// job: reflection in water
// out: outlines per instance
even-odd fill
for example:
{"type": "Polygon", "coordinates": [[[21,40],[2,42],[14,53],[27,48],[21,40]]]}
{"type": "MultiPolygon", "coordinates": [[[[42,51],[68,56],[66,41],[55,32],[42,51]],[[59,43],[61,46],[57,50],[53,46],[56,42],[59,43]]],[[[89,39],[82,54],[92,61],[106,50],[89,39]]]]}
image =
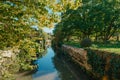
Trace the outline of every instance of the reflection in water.
{"type": "Polygon", "coordinates": [[[58,76],[58,73],[54,66],[53,61],[52,63],[52,59],[54,56],[54,52],[51,47],[47,49],[47,54],[41,58],[35,61],[35,62],[37,65],[38,66],[37,71],[36,73],[32,75],[33,79],[34,80],[60,80],[58,76]]]}
{"type": "Polygon", "coordinates": [[[55,66],[59,73],[59,78],[60,76],[61,80],[76,80],[75,75],[74,77],[71,71],[70,71],[68,67],[60,58],[60,57],[55,56],[53,59],[55,66]]]}
{"type": "Polygon", "coordinates": [[[80,66],[76,64],[72,61],[71,62],[70,57],[69,59],[67,55],[63,55],[63,53],[61,56],[61,52],[57,52],[57,56],[56,54],[54,58],[53,57],[54,64],[59,73],[60,79],[63,80],[92,80],[94,79],[89,79],[89,77],[81,70],[80,66]]]}
{"type": "MultiPolygon", "coordinates": [[[[56,55],[55,54],[52,48],[51,47],[47,49],[47,54],[41,58],[35,61],[36,64],[38,65],[37,72],[32,75],[33,79],[34,80],[89,80],[84,78],[80,79],[77,79],[73,72],[71,71],[68,65],[65,65],[67,64],[63,61],[65,60],[60,60],[63,58],[61,58],[56,55]]],[[[79,77],[81,78],[80,75],[79,77]]]]}

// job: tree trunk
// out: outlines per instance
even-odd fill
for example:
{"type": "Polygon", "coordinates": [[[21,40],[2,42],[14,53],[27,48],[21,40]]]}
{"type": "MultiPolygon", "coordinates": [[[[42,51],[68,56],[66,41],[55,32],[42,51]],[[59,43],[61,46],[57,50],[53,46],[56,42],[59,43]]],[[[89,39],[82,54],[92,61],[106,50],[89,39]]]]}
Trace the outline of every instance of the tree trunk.
{"type": "Polygon", "coordinates": [[[119,35],[116,36],[116,41],[119,41],[119,35]]]}
{"type": "Polygon", "coordinates": [[[98,41],[98,37],[96,33],[95,35],[95,41],[97,42],[98,41]]]}

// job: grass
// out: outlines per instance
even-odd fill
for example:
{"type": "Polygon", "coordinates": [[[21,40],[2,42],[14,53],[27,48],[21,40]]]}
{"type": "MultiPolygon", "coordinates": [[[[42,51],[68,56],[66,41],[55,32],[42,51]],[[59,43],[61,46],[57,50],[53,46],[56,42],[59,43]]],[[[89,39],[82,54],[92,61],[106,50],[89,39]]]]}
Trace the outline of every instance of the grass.
{"type": "Polygon", "coordinates": [[[89,48],[94,49],[97,50],[95,49],[100,50],[110,52],[120,54],[120,42],[112,42],[108,43],[93,43],[91,47],[89,48]]]}
{"type": "MultiPolygon", "coordinates": [[[[120,41],[116,42],[118,41],[111,41],[108,43],[103,43],[93,42],[92,46],[89,48],[96,50],[100,50],[109,52],[119,54],[120,56],[120,41]]],[[[66,45],[69,45],[75,47],[81,48],[80,43],[79,42],[75,42],[71,41],[72,42],[65,42],[66,45]]]]}
{"type": "Polygon", "coordinates": [[[81,47],[79,43],[77,42],[71,41],[67,41],[69,42],[64,42],[65,45],[70,45],[71,46],[80,48],[81,47]]]}

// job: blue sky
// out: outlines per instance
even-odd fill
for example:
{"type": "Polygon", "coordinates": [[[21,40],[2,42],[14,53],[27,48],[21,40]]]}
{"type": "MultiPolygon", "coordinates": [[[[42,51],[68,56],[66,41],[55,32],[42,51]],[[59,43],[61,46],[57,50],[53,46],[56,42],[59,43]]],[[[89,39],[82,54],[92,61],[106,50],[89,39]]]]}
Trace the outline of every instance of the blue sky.
{"type": "MultiPolygon", "coordinates": [[[[49,33],[53,33],[54,28],[42,27],[44,28],[42,28],[44,32],[49,33]]],[[[32,26],[30,27],[34,28],[38,30],[38,26],[32,26]]]]}
{"type": "Polygon", "coordinates": [[[54,33],[52,31],[55,29],[53,28],[44,27],[43,30],[44,32],[49,33],[54,33]]]}

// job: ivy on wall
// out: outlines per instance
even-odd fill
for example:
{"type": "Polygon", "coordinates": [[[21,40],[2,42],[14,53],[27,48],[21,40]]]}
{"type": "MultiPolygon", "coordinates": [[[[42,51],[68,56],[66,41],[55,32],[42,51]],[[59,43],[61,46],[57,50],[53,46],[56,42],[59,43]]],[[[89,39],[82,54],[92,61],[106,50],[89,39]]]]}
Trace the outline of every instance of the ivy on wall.
{"type": "Polygon", "coordinates": [[[111,54],[112,57],[110,61],[110,68],[108,73],[111,73],[111,76],[113,76],[113,78],[117,79],[115,80],[120,80],[120,56],[117,56],[119,55],[112,53],[114,54],[111,54]]]}
{"type": "Polygon", "coordinates": [[[104,70],[105,66],[105,60],[100,57],[99,55],[94,53],[93,51],[89,50],[88,51],[88,62],[92,67],[92,71],[100,75],[100,77],[104,75],[105,73],[105,68],[104,70]]]}
{"type": "Polygon", "coordinates": [[[101,53],[97,53],[97,51],[87,50],[88,52],[88,64],[90,64],[92,68],[92,72],[95,73],[96,76],[100,78],[101,78],[106,75],[108,75],[109,79],[116,80],[120,80],[120,56],[114,53],[113,54],[109,53],[110,54],[101,51],[101,53]],[[110,60],[108,64],[107,63],[107,59],[110,55],[110,60]],[[107,65],[108,69],[108,70],[105,69],[107,65]]]}

